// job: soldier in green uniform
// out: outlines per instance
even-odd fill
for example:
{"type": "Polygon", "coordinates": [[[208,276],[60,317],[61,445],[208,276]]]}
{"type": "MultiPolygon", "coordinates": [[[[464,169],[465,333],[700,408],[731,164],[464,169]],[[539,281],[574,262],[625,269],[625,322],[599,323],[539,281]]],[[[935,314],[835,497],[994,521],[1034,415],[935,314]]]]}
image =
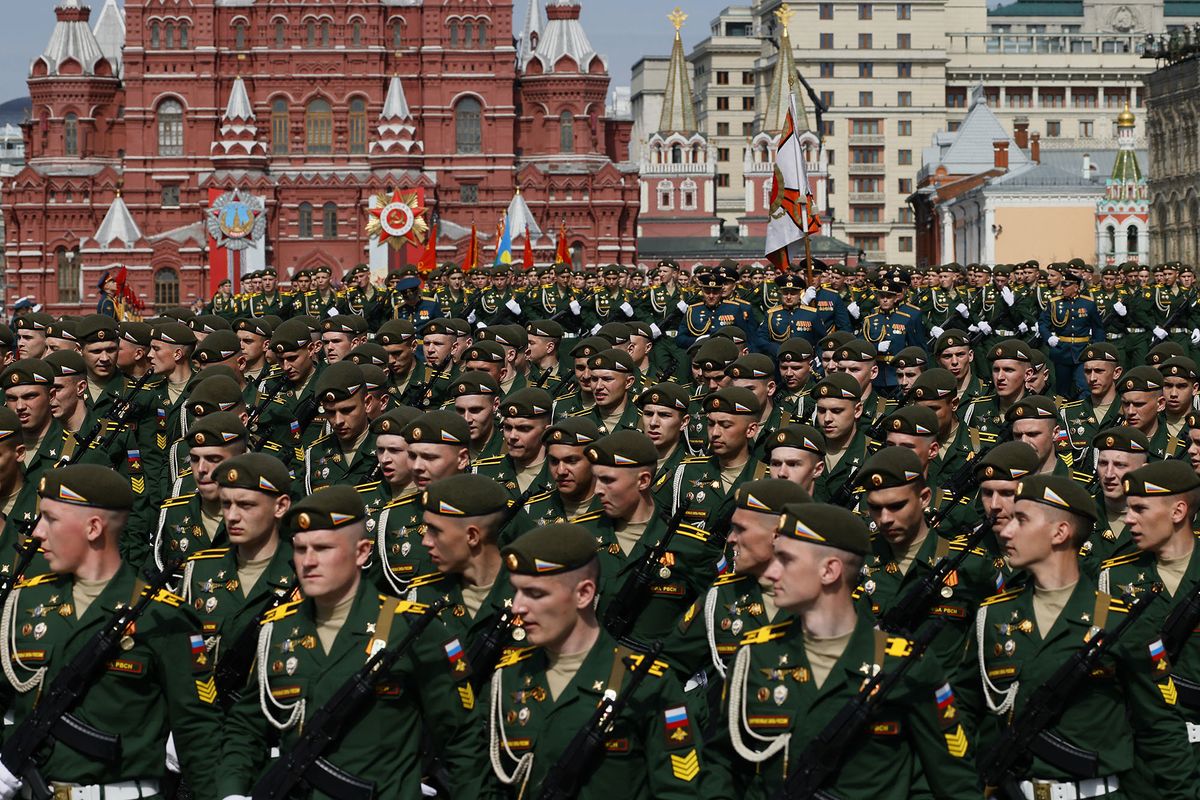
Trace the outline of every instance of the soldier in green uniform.
{"type": "Polygon", "coordinates": [[[371,281],[371,270],[367,264],[358,264],[345,275],[345,280],[348,286],[337,305],[341,314],[357,315],[364,318],[371,330],[376,330],[387,319],[392,316],[392,294],[389,290],[376,288],[371,281]]]}
{"type": "MultiPolygon", "coordinates": [[[[789,504],[777,525],[774,556],[763,576],[774,585],[774,603],[787,618],[744,633],[730,667],[709,784],[719,797],[774,798],[804,747],[852,700],[872,674],[894,668],[898,659],[914,657],[906,640],[878,631],[870,617],[857,611],[852,595],[871,546],[866,524],[846,509],[815,503],[789,504]]],[[[973,767],[973,746],[957,716],[955,697],[935,659],[929,657],[913,665],[840,754],[840,763],[822,792],[841,798],[885,798],[897,800],[917,796],[963,798],[978,794],[973,767]]]]}
{"type": "Polygon", "coordinates": [[[686,388],[676,383],[665,382],[651,386],[638,396],[637,403],[641,418],[641,431],[654,443],[659,455],[653,483],[656,502],[669,506],[675,489],[671,481],[675,476],[677,468],[688,453],[683,437],[688,426],[690,398],[686,388]]]}
{"type": "Polygon", "coordinates": [[[349,313],[343,313],[320,321],[320,331],[321,353],[326,364],[332,364],[348,358],[350,351],[367,340],[368,331],[373,329],[368,327],[367,320],[360,315],[349,313]]]}
{"type": "Polygon", "coordinates": [[[1059,409],[1052,399],[1038,395],[1032,395],[1024,398],[1012,407],[1007,414],[1007,421],[1012,423],[1012,440],[1026,442],[1037,452],[1039,459],[1038,474],[1052,474],[1071,477],[1073,460],[1068,450],[1060,450],[1057,444],[1064,424],[1059,409]]]}
{"type": "Polygon", "coordinates": [[[500,411],[502,419],[501,429],[506,453],[484,459],[477,459],[473,465],[475,473],[486,477],[503,487],[514,496],[519,496],[533,486],[539,487],[538,491],[550,488],[551,483],[546,462],[544,435],[551,422],[552,398],[546,390],[533,387],[526,387],[510,394],[501,402],[500,411]]]}
{"type": "Polygon", "coordinates": [[[767,446],[774,432],[792,421],[792,413],[775,402],[777,389],[775,364],[768,356],[759,353],[743,355],[726,369],[732,386],[744,388],[753,392],[762,409],[758,424],[758,429],[752,441],[752,454],[756,460],[762,460],[767,446]]]}
{"type": "MultiPolygon", "coordinates": [[[[1095,521],[1095,503],[1083,487],[1061,476],[1040,475],[1023,478],[1018,487],[1012,518],[999,535],[1009,565],[1028,574],[1028,582],[984,601],[976,618],[976,644],[969,648],[958,693],[967,712],[980,714],[978,753],[985,753],[1013,716],[1022,713],[1034,687],[1038,687],[1100,631],[1114,628],[1128,609],[1126,603],[1099,589],[1096,579],[1081,573],[1077,553],[1095,521]]],[[[1087,680],[1078,685],[1063,714],[1048,725],[1047,733],[1096,757],[1096,770],[1090,775],[1074,774],[1034,753],[1015,776],[1027,797],[1147,797],[1129,782],[1135,763],[1153,777],[1154,796],[1184,798],[1193,794],[1196,766],[1168,670],[1159,670],[1155,647],[1161,636],[1144,617],[1113,644],[1087,680]]]]}
{"type": "Polygon", "coordinates": [[[765,459],[772,477],[796,483],[818,502],[825,502],[829,496],[824,476],[826,465],[826,449],[824,436],[814,427],[807,424],[793,423],[782,427],[773,434],[767,445],[765,459]]]}
{"type": "MultiPolygon", "coordinates": [[[[158,797],[165,770],[168,736],[172,736],[184,776],[198,797],[216,797],[214,764],[220,763],[221,723],[211,669],[198,622],[178,597],[164,590],[155,596],[143,614],[125,630],[118,653],[87,678],[87,685],[72,713],[91,726],[120,739],[119,755],[110,763],[86,756],[58,741],[51,744],[40,760],[38,771],[63,797],[158,797]]],[[[121,559],[118,542],[134,501],[128,483],[113,470],[97,465],[77,464],[47,473],[38,486],[42,514],[34,533],[53,572],[24,580],[8,596],[3,613],[15,623],[0,639],[7,709],[18,726],[25,720],[44,691],[118,609],[138,601],[146,590],[134,567],[121,559]]],[[[0,796],[11,799],[22,786],[12,771],[22,765],[0,764],[0,796]]]]}
{"type": "Polygon", "coordinates": [[[848,490],[855,489],[855,482],[850,479],[867,456],[868,444],[866,431],[857,424],[862,414],[861,385],[853,376],[842,373],[833,373],[826,376],[813,391],[817,399],[814,417],[815,426],[824,435],[826,464],[824,480],[828,496],[833,497],[844,487],[848,490]]]}
{"type": "Polygon", "coordinates": [[[1179,450],[1179,440],[1169,436],[1165,415],[1164,378],[1159,369],[1149,366],[1139,366],[1128,370],[1121,378],[1118,385],[1122,423],[1136,428],[1145,434],[1150,443],[1150,454],[1156,458],[1173,458],[1179,450]]]}
{"type": "MultiPolygon", "coordinates": [[[[493,679],[489,713],[490,765],[495,776],[509,788],[509,797],[534,796],[547,789],[544,781],[568,745],[590,719],[605,693],[622,694],[622,684],[630,680],[627,670],[646,656],[631,655],[602,629],[594,609],[599,585],[599,566],[592,537],[578,526],[559,523],[528,532],[502,552],[515,590],[513,612],[521,617],[529,646],[505,655],[493,679]]],[[[577,797],[582,800],[619,796],[633,800],[692,798],[701,790],[704,752],[701,734],[689,714],[682,689],[666,661],[641,666],[650,671],[606,732],[602,757],[585,768],[577,797]]]]}
{"type": "Polygon", "coordinates": [[[988,352],[991,359],[992,393],[980,396],[968,403],[962,413],[962,422],[985,433],[998,434],[1004,426],[1006,414],[1026,393],[1026,380],[1032,372],[1032,348],[1025,342],[1019,339],[1010,339],[996,345],[988,352]]]}
{"type": "Polygon", "coordinates": [[[304,453],[304,482],[306,494],[333,484],[358,485],[374,473],[377,463],[374,453],[374,444],[365,407],[365,379],[361,367],[349,361],[340,361],[328,366],[315,381],[314,394],[322,406],[331,433],[315,441],[304,453]]]}
{"type": "Polygon", "coordinates": [[[812,397],[812,391],[819,379],[813,368],[815,353],[812,345],[806,339],[789,339],[780,346],[775,362],[779,374],[780,386],[775,402],[794,419],[810,419],[815,402],[812,397]]]}
{"type": "MultiPolygon", "coordinates": [[[[5,406],[0,406],[0,514],[4,520],[0,533],[0,576],[7,579],[16,568],[19,559],[17,550],[27,541],[28,533],[37,516],[37,484],[26,481],[23,472],[21,458],[24,446],[21,439],[19,421],[15,412],[5,406]]],[[[24,575],[38,574],[46,569],[44,559],[36,555],[24,575]]]]}
{"type": "Polygon", "coordinates": [[[371,433],[375,438],[374,452],[378,467],[373,476],[378,478],[359,483],[356,487],[363,499],[369,515],[373,517],[393,498],[401,496],[414,488],[412,468],[408,454],[408,446],[403,434],[404,429],[412,422],[421,416],[422,412],[407,406],[399,406],[389,409],[371,422],[371,433]]]}
{"type": "Polygon", "coordinates": [[[568,521],[587,513],[594,513],[594,477],[591,463],[586,456],[585,449],[601,437],[599,429],[589,420],[578,418],[568,418],[548,427],[543,435],[546,452],[547,471],[552,482],[548,491],[531,495],[525,506],[526,515],[537,525],[568,521]]]}
{"type": "Polygon", "coordinates": [[[965,409],[972,401],[988,393],[988,385],[975,374],[976,351],[970,346],[970,339],[965,332],[957,329],[951,329],[944,332],[934,343],[933,354],[937,366],[949,371],[955,379],[955,392],[959,409],[965,409]]]}
{"type": "Polygon", "coordinates": [[[1120,354],[1115,344],[1090,344],[1080,356],[1087,392],[1081,399],[1062,403],[1062,407],[1070,442],[1075,450],[1085,450],[1100,430],[1118,425],[1120,421],[1120,405],[1118,401],[1117,384],[1123,373],[1120,354]]]}
{"type": "Polygon", "coordinates": [[[859,418],[859,425],[868,429],[888,414],[895,408],[895,403],[885,398],[875,390],[875,381],[879,374],[878,355],[874,345],[862,339],[854,339],[839,347],[834,356],[838,372],[849,375],[857,381],[860,387],[860,397],[859,401],[862,406],[862,413],[859,418]]]}
{"type": "Polygon", "coordinates": [[[592,398],[595,404],[571,415],[591,420],[603,433],[639,428],[640,423],[638,406],[634,401],[637,372],[633,359],[626,350],[613,347],[597,352],[588,359],[592,398]]]}
{"type": "Polygon", "coordinates": [[[470,301],[470,294],[464,287],[465,277],[460,266],[450,262],[442,264],[444,280],[444,285],[438,288],[434,295],[434,300],[440,305],[442,316],[448,318],[460,318],[466,313],[466,309],[470,301]]]}
{"type": "MultiPolygon", "coordinates": [[[[304,725],[381,647],[396,646],[417,614],[426,613],[424,606],[379,595],[360,573],[372,553],[362,501],[350,486],[334,486],[319,491],[292,506],[283,523],[293,533],[294,563],[304,599],[278,607],[262,621],[255,673],[257,691],[247,691],[226,717],[216,795],[247,797],[267,761],[273,733],[278,732],[282,752],[293,746],[304,725]]],[[[481,792],[477,761],[482,742],[475,717],[445,676],[447,671],[421,658],[426,649],[417,646],[404,653],[378,685],[374,702],[368,704],[322,756],[332,765],[361,781],[373,783],[377,797],[397,799],[421,796],[423,733],[429,736],[431,750],[438,753],[453,797],[474,797],[481,792]]]]}
{"type": "Polygon", "coordinates": [[[1125,480],[1127,474],[1146,465],[1150,456],[1149,441],[1141,431],[1127,426],[1118,426],[1101,431],[1093,438],[1090,453],[1095,460],[1095,469],[1088,486],[1097,488],[1097,522],[1094,533],[1082,547],[1080,553],[1085,569],[1094,574],[1096,565],[1105,560],[1134,551],[1137,547],[1126,529],[1125,517],[1127,508],[1125,480]]]}
{"type": "Polygon", "coordinates": [[[205,306],[205,313],[216,314],[230,321],[237,317],[234,299],[232,293],[232,280],[224,279],[218,285],[216,292],[205,306]]]}
{"type": "Polygon", "coordinates": [[[1175,356],[1164,361],[1157,366],[1163,377],[1165,424],[1169,441],[1176,443],[1174,452],[1178,452],[1184,443],[1180,441],[1180,435],[1186,428],[1186,415],[1195,409],[1195,401],[1200,373],[1195,361],[1190,358],[1182,356],[1175,356]]]}
{"type": "Polygon", "coordinates": [[[280,443],[287,443],[281,457],[287,464],[293,460],[302,461],[305,449],[322,435],[322,425],[315,422],[320,403],[315,394],[315,379],[321,368],[316,358],[312,329],[305,319],[297,317],[288,320],[274,329],[271,339],[271,349],[279,363],[280,375],[285,381],[281,395],[283,403],[274,416],[275,424],[270,427],[267,439],[280,443]]]}

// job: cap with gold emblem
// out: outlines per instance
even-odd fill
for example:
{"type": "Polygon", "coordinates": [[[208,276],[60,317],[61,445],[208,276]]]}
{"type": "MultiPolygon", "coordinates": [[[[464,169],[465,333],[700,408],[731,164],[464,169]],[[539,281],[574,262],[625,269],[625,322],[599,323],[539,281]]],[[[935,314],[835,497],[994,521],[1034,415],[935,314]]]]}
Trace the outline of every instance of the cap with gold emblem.
{"type": "Polygon", "coordinates": [[[49,353],[44,360],[53,370],[55,377],[71,377],[82,378],[86,377],[86,367],[83,357],[75,351],[64,349],[49,353]]]}
{"type": "Polygon", "coordinates": [[[236,333],[231,330],[219,330],[207,335],[203,341],[198,344],[194,353],[194,358],[199,364],[204,365],[225,361],[232,358],[240,353],[240,345],[236,333]]]}
{"type": "MultiPolygon", "coordinates": [[[[422,335],[433,335],[466,336],[471,334],[470,324],[465,320],[454,318],[438,318],[430,321],[423,326],[422,335]]],[[[388,326],[387,322],[380,329],[381,334],[388,326]]],[[[378,333],[375,340],[379,341],[378,333]]]]}
{"type": "Polygon", "coordinates": [[[859,471],[858,484],[869,491],[892,488],[908,485],[923,478],[923,467],[919,458],[911,448],[895,446],[890,446],[882,449],[866,460],[859,471]]]}
{"type": "Polygon", "coordinates": [[[0,405],[0,443],[12,441],[14,445],[22,443],[20,437],[13,439],[21,430],[19,419],[15,412],[10,409],[5,405],[0,405]]]}
{"type": "Polygon", "coordinates": [[[561,445],[577,447],[583,447],[591,444],[600,439],[603,435],[594,423],[584,418],[573,417],[566,418],[547,428],[541,440],[548,445],[561,445]]]}
{"type": "Polygon", "coordinates": [[[425,413],[413,421],[401,432],[409,444],[419,443],[463,447],[468,446],[470,438],[469,425],[462,416],[452,411],[436,410],[425,413]]]}
{"type": "Polygon", "coordinates": [[[716,371],[723,371],[739,358],[740,352],[739,348],[732,340],[722,337],[715,337],[707,340],[700,344],[692,359],[692,364],[707,372],[716,371]]]}
{"type": "Polygon", "coordinates": [[[317,379],[314,390],[317,399],[323,403],[343,402],[352,398],[364,388],[365,380],[361,368],[353,362],[342,360],[327,366],[317,379]]]}
{"type": "Polygon", "coordinates": [[[730,386],[718,390],[708,395],[704,401],[704,411],[711,414],[715,412],[758,417],[762,412],[762,405],[758,398],[751,390],[742,387],[730,386]]]}
{"type": "Polygon", "coordinates": [[[555,575],[572,571],[590,565],[596,557],[596,543],[588,529],[580,525],[569,523],[552,523],[535,529],[522,535],[502,550],[504,564],[511,574],[527,576],[555,575]]]}
{"type": "Polygon", "coordinates": [[[501,402],[500,411],[503,416],[509,418],[536,418],[550,415],[553,404],[553,398],[546,390],[536,387],[526,387],[510,394],[501,402]]]}
{"type": "Polygon", "coordinates": [[[658,453],[652,441],[643,432],[632,430],[619,430],[601,438],[586,449],[586,456],[592,464],[613,467],[653,467],[657,465],[658,453]]]}
{"type": "Polygon", "coordinates": [[[271,338],[271,349],[279,354],[299,351],[310,346],[312,342],[312,331],[307,322],[300,318],[293,318],[284,322],[275,329],[271,338]]]}
{"type": "Polygon", "coordinates": [[[395,406],[374,420],[371,424],[371,433],[377,436],[382,435],[401,436],[406,427],[422,416],[423,412],[410,406],[395,406]]]}
{"type": "Polygon", "coordinates": [[[74,464],[45,472],[38,485],[38,494],[41,498],[79,506],[125,511],[132,510],[134,499],[129,480],[111,468],[94,464],[74,464]]]}
{"type": "Polygon", "coordinates": [[[366,319],[356,314],[339,314],[332,317],[327,317],[321,321],[321,333],[331,333],[342,334],[352,337],[367,333],[369,329],[366,319]]]}
{"type": "Polygon", "coordinates": [[[271,337],[273,328],[269,321],[261,317],[244,317],[236,320],[234,324],[234,330],[237,332],[245,332],[265,338],[269,339],[271,337]]]}
{"type": "Polygon", "coordinates": [[[1082,364],[1091,361],[1107,362],[1119,365],[1123,362],[1115,346],[1105,343],[1094,343],[1087,346],[1080,354],[1076,363],[1082,364]]]}
{"type": "Polygon", "coordinates": [[[213,479],[220,487],[247,489],[273,495],[284,495],[289,492],[292,480],[288,470],[279,459],[269,454],[251,452],[232,457],[222,462],[213,473],[213,479]]]}
{"type": "Polygon", "coordinates": [[[346,356],[349,361],[360,366],[373,366],[381,368],[386,368],[388,364],[388,354],[383,345],[373,342],[365,342],[353,348],[346,356]]]}
{"type": "Polygon", "coordinates": [[[248,438],[248,432],[238,415],[231,412],[220,411],[204,415],[194,423],[188,432],[187,439],[190,447],[225,447],[248,438]]]}
{"type": "Polygon", "coordinates": [[[661,406],[687,414],[690,403],[690,396],[688,390],[680,384],[669,382],[654,384],[639,395],[636,404],[641,410],[650,405],[661,406]]]}
{"type": "Polygon", "coordinates": [[[735,491],[734,501],[737,508],[766,513],[781,514],[787,504],[812,502],[811,496],[798,484],[792,481],[775,478],[768,478],[742,483],[735,491]]]}
{"type": "Polygon", "coordinates": [[[570,355],[572,359],[589,358],[599,352],[611,348],[610,340],[597,336],[582,338],[571,348],[570,355]]]}
{"type": "Polygon", "coordinates": [[[1040,460],[1035,449],[1027,443],[1019,441],[1010,441],[1000,443],[993,447],[981,458],[976,463],[974,469],[976,476],[982,481],[1015,481],[1032,474],[1040,467],[1040,460]]]}
{"type": "Polygon", "coordinates": [[[1122,376],[1118,384],[1117,391],[1122,394],[1128,392],[1160,392],[1163,388],[1163,374],[1158,368],[1151,366],[1139,366],[1131,369],[1122,376]]]}
{"type": "Polygon", "coordinates": [[[17,317],[14,322],[15,326],[18,330],[31,330],[44,332],[55,322],[54,317],[47,313],[43,312],[31,312],[17,317]]]}
{"type": "Polygon", "coordinates": [[[625,374],[632,374],[637,371],[632,356],[625,350],[610,347],[591,356],[588,362],[589,369],[595,370],[619,372],[625,374]]]}
{"type": "Polygon", "coordinates": [[[561,339],[565,333],[564,327],[556,321],[548,319],[539,319],[528,322],[526,328],[528,335],[554,339],[561,339]]]}
{"type": "Polygon", "coordinates": [[[118,326],[116,321],[107,315],[99,314],[85,315],[77,321],[74,333],[77,340],[81,345],[116,341],[118,337],[118,326]]]}
{"type": "Polygon", "coordinates": [[[1195,361],[1185,356],[1175,356],[1158,365],[1158,369],[1164,378],[1171,377],[1180,378],[1191,381],[1195,381],[1200,378],[1200,372],[1195,361]]]}
{"type": "Polygon", "coordinates": [[[892,362],[892,366],[896,368],[925,367],[928,364],[929,356],[923,348],[918,346],[909,346],[899,351],[895,356],[892,362]]]}
{"type": "Polygon", "coordinates": [[[119,324],[119,335],[121,339],[136,346],[149,348],[151,342],[152,327],[148,323],[137,321],[124,321],[119,324]]]}
{"type": "Polygon", "coordinates": [[[909,401],[916,401],[955,400],[957,389],[957,382],[952,373],[945,369],[936,367],[926,371],[916,378],[909,392],[909,401]]]}
{"type": "Polygon", "coordinates": [[[31,358],[18,360],[6,368],[0,376],[0,384],[5,388],[23,385],[32,385],[41,386],[49,389],[53,383],[54,377],[54,371],[44,360],[31,358]]]}
{"type": "Polygon", "coordinates": [[[866,524],[862,519],[845,508],[821,503],[794,503],[786,505],[776,530],[777,535],[788,538],[843,550],[862,556],[866,555],[870,548],[870,534],[866,524]]]}
{"type": "Polygon", "coordinates": [[[463,360],[490,363],[504,363],[506,357],[503,345],[493,341],[479,341],[466,351],[463,360]]]}
{"type": "Polygon", "coordinates": [[[1058,420],[1058,409],[1053,399],[1040,395],[1031,395],[1023,398],[1012,406],[1008,411],[1006,417],[1007,421],[1014,421],[1024,419],[1037,419],[1058,420]]]}
{"type": "Polygon", "coordinates": [[[935,437],[939,430],[937,417],[934,411],[924,406],[912,404],[904,406],[896,410],[886,418],[884,429],[885,433],[895,433],[912,436],[935,437]]]}
{"type": "Polygon", "coordinates": [[[477,395],[498,396],[501,392],[499,384],[493,376],[485,372],[473,370],[464,372],[454,381],[450,388],[450,397],[459,397],[477,395]]]}
{"type": "Polygon", "coordinates": [[[766,451],[769,455],[775,448],[797,448],[821,456],[826,455],[826,443],[823,434],[814,427],[807,424],[790,424],[781,427],[772,434],[766,443],[766,451]]]}
{"type": "Polygon", "coordinates": [[[1186,356],[1187,354],[1183,347],[1175,341],[1163,341],[1149,350],[1145,358],[1145,364],[1155,367],[1171,358],[1179,356],[1186,356]]]}
{"type": "MultiPolygon", "coordinates": [[[[400,344],[404,344],[413,340],[417,336],[414,324],[410,320],[392,319],[381,325],[375,336],[375,342],[383,346],[400,344]]],[[[429,334],[436,331],[430,331],[428,325],[424,331],[429,334]]],[[[452,335],[459,335],[455,331],[452,335]]]]}
{"type": "Polygon", "coordinates": [[[792,338],[787,340],[780,345],[777,357],[777,362],[782,363],[787,361],[806,362],[811,361],[815,355],[812,344],[803,338],[792,338]]]}
{"type": "Polygon", "coordinates": [[[874,345],[862,339],[852,339],[837,349],[834,357],[837,361],[860,362],[869,362],[878,359],[878,352],[874,345]]]}
{"type": "Polygon", "coordinates": [[[510,497],[502,484],[486,476],[468,473],[455,475],[431,482],[421,496],[421,503],[425,511],[444,516],[473,517],[499,513],[507,509],[510,497]]]}
{"type": "Polygon", "coordinates": [[[1022,479],[1018,485],[1015,500],[1019,501],[1026,500],[1050,506],[1094,522],[1098,519],[1096,503],[1084,486],[1068,477],[1049,475],[1032,475],[1022,479]]]}
{"type": "Polygon", "coordinates": [[[629,343],[631,334],[631,330],[625,323],[619,322],[609,322],[601,326],[596,332],[596,336],[607,339],[614,346],[625,345],[629,343]]]}
{"type": "Polygon", "coordinates": [[[859,401],[862,395],[862,389],[855,377],[843,372],[837,372],[828,375],[816,385],[812,394],[818,399],[829,399],[859,401]]]}
{"type": "Polygon", "coordinates": [[[208,374],[211,367],[204,371],[202,379],[195,384],[186,401],[187,411],[196,417],[203,417],[216,412],[229,412],[245,401],[241,388],[233,378],[222,374],[208,374]]]}
{"type": "Polygon", "coordinates": [[[168,321],[154,325],[151,334],[152,340],[158,340],[170,345],[183,346],[194,346],[197,342],[197,338],[194,332],[187,326],[182,323],[168,321]]]}
{"type": "Polygon", "coordinates": [[[759,353],[745,355],[739,358],[726,369],[726,374],[736,380],[769,380],[775,377],[775,364],[769,356],[759,353]]]}
{"type": "Polygon", "coordinates": [[[1128,426],[1116,426],[1099,432],[1092,438],[1092,446],[1096,451],[1109,450],[1149,456],[1151,444],[1148,438],[1141,430],[1128,426]]]}
{"type": "Polygon", "coordinates": [[[1031,349],[1027,342],[1017,339],[1008,339],[998,343],[989,350],[988,357],[992,360],[1014,360],[1028,362],[1032,361],[1031,349]]]}
{"type": "Polygon", "coordinates": [[[363,521],[367,515],[364,503],[358,492],[351,486],[343,484],[336,484],[319,490],[305,497],[290,508],[283,521],[284,527],[296,534],[312,531],[335,530],[363,521]]]}
{"type": "Polygon", "coordinates": [[[1169,459],[1152,463],[1126,473],[1123,479],[1124,494],[1128,497],[1148,497],[1178,495],[1200,488],[1200,476],[1192,468],[1189,462],[1176,459],[1169,459]]]}
{"type": "Polygon", "coordinates": [[[820,341],[820,349],[822,352],[835,351],[855,338],[852,334],[846,331],[836,331],[829,334],[820,341]]]}

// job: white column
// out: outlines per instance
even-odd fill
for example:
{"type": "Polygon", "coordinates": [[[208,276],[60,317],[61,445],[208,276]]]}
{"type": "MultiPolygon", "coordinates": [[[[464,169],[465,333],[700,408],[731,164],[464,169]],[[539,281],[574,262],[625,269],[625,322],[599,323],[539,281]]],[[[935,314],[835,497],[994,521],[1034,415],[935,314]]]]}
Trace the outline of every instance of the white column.
{"type": "Polygon", "coordinates": [[[942,243],[941,263],[948,263],[955,260],[955,243],[953,215],[948,211],[941,211],[942,243]]]}

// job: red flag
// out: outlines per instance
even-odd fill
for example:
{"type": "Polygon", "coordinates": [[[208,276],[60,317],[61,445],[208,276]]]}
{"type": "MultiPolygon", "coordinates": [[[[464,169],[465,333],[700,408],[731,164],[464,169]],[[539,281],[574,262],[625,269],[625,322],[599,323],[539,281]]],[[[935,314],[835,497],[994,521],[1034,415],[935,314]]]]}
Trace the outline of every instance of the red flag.
{"type": "Polygon", "coordinates": [[[432,222],[431,227],[425,249],[418,264],[419,273],[426,274],[437,268],[437,253],[438,231],[439,223],[436,215],[432,222]]]}
{"type": "Polygon", "coordinates": [[[466,253],[464,257],[462,268],[464,272],[469,272],[477,267],[479,262],[478,238],[476,225],[473,223],[466,253]]]}
{"type": "Polygon", "coordinates": [[[523,251],[523,269],[528,270],[534,266],[534,257],[531,240],[531,237],[528,231],[526,233],[523,251]]]}
{"type": "Polygon", "coordinates": [[[567,227],[566,229],[565,218],[561,223],[556,247],[555,264],[571,263],[571,259],[567,242],[567,227]]]}

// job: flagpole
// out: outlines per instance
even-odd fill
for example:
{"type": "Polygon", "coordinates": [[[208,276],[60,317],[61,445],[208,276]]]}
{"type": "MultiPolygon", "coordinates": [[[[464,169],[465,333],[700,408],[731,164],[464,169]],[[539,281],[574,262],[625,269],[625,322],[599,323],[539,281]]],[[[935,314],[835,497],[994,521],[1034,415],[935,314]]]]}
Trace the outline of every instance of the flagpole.
{"type": "Polygon", "coordinates": [[[806,287],[813,287],[813,267],[811,243],[811,235],[806,235],[804,239],[806,270],[806,287]]]}

